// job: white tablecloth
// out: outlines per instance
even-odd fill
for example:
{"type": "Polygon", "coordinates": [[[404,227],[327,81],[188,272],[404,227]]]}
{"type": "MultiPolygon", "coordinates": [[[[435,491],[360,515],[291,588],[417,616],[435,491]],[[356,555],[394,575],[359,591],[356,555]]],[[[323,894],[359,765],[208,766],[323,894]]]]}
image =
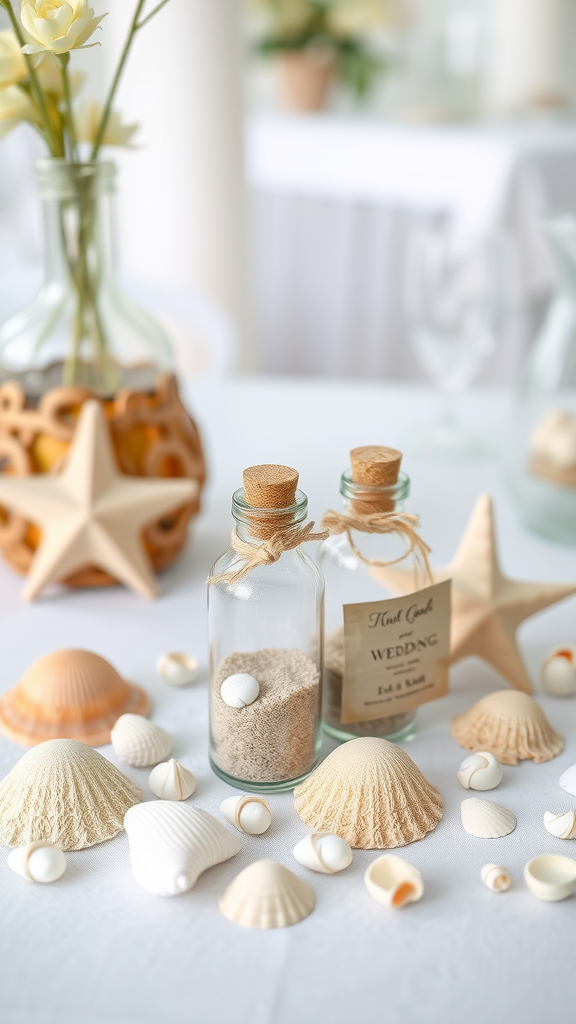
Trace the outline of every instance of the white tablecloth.
{"type": "MultiPolygon", "coordinates": [[[[451,696],[421,709],[419,731],[407,749],[445,800],[445,816],[433,834],[399,852],[422,871],[427,891],[420,903],[393,913],[374,903],[363,886],[363,873],[376,852],[356,852],[351,868],[334,878],[309,873],[292,859],[291,848],[308,831],[294,813],[290,793],[270,797],[274,824],[264,837],[241,836],[241,854],[204,874],[190,893],[170,899],[149,896],[136,885],[131,873],[125,835],[94,849],[68,854],[68,868],[61,880],[50,886],[31,885],[11,872],[0,855],[0,1019],[3,1024],[182,1024],[233,1021],[237,1024],[344,1024],[351,1019],[366,1024],[532,1024],[573,1018],[575,899],[554,905],[537,902],[523,885],[522,870],[526,859],[545,850],[571,854],[573,844],[554,839],[543,829],[542,812],[576,806],[557,784],[560,773],[576,760],[576,702],[540,698],[547,715],[566,738],[566,750],[551,763],[505,768],[502,786],[491,796],[517,812],[518,828],[503,840],[477,840],[462,832],[458,806],[465,795],[454,775],[464,755],[449,733],[449,717],[501,684],[488,668],[472,659],[453,669],[451,696]],[[243,866],[262,856],[275,857],[313,885],[318,904],[309,919],[290,929],[259,933],[229,925],[218,910],[218,895],[243,866]],[[503,862],[512,871],[513,887],[503,895],[491,894],[479,881],[480,866],[489,861],[503,862]]],[[[33,659],[59,646],[86,646],[111,659],[126,677],[145,685],[154,699],[153,719],[172,733],[175,756],[194,771],[199,783],[191,802],[218,815],[220,800],[234,792],[212,775],[207,762],[207,678],[185,690],[170,689],[156,677],[154,665],[160,651],[182,648],[196,653],[206,667],[204,580],[213,558],[227,545],[230,496],[247,464],[282,460],[299,468],[314,518],[338,502],[338,481],[350,447],[373,442],[395,443],[411,419],[433,415],[435,401],[417,387],[389,389],[373,384],[343,385],[249,380],[198,386],[189,397],[204,430],[211,473],[204,512],[193,528],[193,540],[181,562],[162,576],[160,599],[149,604],[121,588],[90,592],[53,591],[29,607],[20,602],[21,579],[0,567],[0,687],[10,688],[33,659]]],[[[514,578],[576,579],[576,552],[524,532],[508,500],[496,464],[485,464],[456,470],[406,459],[414,485],[409,507],[422,513],[423,534],[433,546],[436,565],[450,558],[479,491],[494,494],[503,569],[514,578]]],[[[554,643],[574,642],[574,598],[531,619],[518,634],[533,679],[542,657],[554,643]]],[[[486,391],[467,400],[466,418],[503,436],[506,396],[486,391]]],[[[0,741],[0,774],[4,775],[24,751],[3,737],[0,741]]],[[[123,767],[150,799],[146,771],[123,767]]]]}

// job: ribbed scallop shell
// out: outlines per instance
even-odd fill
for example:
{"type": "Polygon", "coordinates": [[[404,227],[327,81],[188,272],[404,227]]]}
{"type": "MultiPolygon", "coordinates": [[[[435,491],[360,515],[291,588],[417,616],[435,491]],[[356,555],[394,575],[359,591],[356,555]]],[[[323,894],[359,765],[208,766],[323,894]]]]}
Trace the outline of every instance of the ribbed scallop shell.
{"type": "Polygon", "coordinates": [[[538,763],[548,761],[562,751],[564,742],[551,726],[542,710],[533,698],[523,692],[512,690],[504,690],[489,694],[466,711],[452,719],[451,727],[452,735],[464,749],[490,751],[501,763],[515,765],[521,759],[531,759],[538,763]]]}
{"type": "Polygon", "coordinates": [[[495,802],[476,798],[469,798],[461,802],[461,821],[466,832],[478,838],[501,838],[512,832],[517,824],[516,816],[512,811],[495,802]]]}
{"type": "Polygon", "coordinates": [[[111,739],[114,750],[118,758],[134,767],[147,767],[163,761],[170,755],[172,743],[169,736],[163,729],[139,715],[131,714],[124,714],[116,722],[111,732],[111,739]]]}
{"type": "Polygon", "coordinates": [[[234,856],[240,849],[240,843],[228,830],[206,811],[183,803],[163,801],[143,803],[130,809],[125,816],[124,824],[129,840],[131,865],[136,880],[141,887],[151,894],[165,896],[177,895],[192,888],[203,871],[234,856]]]}
{"type": "Polygon", "coordinates": [[[229,921],[249,928],[268,929],[290,926],[299,922],[310,914],[315,904],[315,897],[312,889],[285,867],[272,860],[260,860],[249,865],[231,882],[222,895],[219,902],[220,910],[229,921]]]}
{"type": "Polygon", "coordinates": [[[48,840],[65,851],[86,848],[114,837],[122,831],[125,812],[141,800],[141,793],[137,786],[97,751],[75,740],[55,739],[35,746],[21,758],[0,784],[0,842],[10,846],[21,846],[36,840],[48,840]]]}
{"type": "Polygon", "coordinates": [[[436,827],[443,815],[443,803],[438,791],[431,785],[406,753],[391,742],[377,738],[358,738],[345,743],[332,752],[294,793],[294,806],[301,820],[318,832],[337,834],[354,848],[369,849],[389,849],[405,845],[421,838],[436,827]]]}
{"type": "Polygon", "coordinates": [[[544,824],[546,829],[549,833],[557,838],[564,839],[572,839],[576,838],[576,812],[572,811],[568,811],[561,813],[556,813],[548,811],[544,813],[544,824]]]}

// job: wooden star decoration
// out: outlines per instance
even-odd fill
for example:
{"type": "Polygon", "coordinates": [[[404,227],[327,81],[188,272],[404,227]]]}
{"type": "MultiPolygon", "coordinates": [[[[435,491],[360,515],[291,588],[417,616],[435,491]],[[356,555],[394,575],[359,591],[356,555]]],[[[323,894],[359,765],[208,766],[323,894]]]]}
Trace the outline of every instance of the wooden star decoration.
{"type": "MultiPolygon", "coordinates": [[[[576,585],[565,583],[523,582],[508,579],[501,573],[497,556],[492,500],[489,496],[483,495],[478,498],[454,558],[449,567],[433,570],[434,583],[452,579],[451,632],[450,662],[454,663],[468,656],[477,656],[486,661],[515,688],[531,694],[533,688],[516,643],[515,634],[517,628],[526,618],[576,592],[576,585]]],[[[372,575],[395,594],[405,594],[414,589],[414,569],[390,567],[372,569],[372,575]]]]}
{"type": "Polygon", "coordinates": [[[157,591],[154,575],[141,538],[143,528],[163,515],[190,501],[196,494],[198,483],[188,479],[145,479],[126,476],[118,470],[103,411],[98,401],[88,401],[83,405],[63,470],[55,476],[40,474],[24,477],[0,476],[0,504],[36,523],[43,535],[31,565],[22,597],[32,601],[49,582],[62,580],[87,565],[95,565],[143,596],[154,597],[157,591]]]}

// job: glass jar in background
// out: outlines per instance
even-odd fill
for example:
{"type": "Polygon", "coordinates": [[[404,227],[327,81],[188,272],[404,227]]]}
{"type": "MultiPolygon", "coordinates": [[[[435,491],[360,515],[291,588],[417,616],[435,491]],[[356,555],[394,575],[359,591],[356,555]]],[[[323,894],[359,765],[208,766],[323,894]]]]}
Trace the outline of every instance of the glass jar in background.
{"type": "Polygon", "coordinates": [[[289,790],[309,774],[317,763],[321,740],[321,674],[323,647],[323,606],[324,584],[320,570],[298,544],[313,537],[304,528],[308,507],[307,496],[297,488],[298,472],[283,466],[258,466],[244,471],[244,487],[233,493],[232,512],[235,522],[231,548],[214,564],[208,586],[210,681],[210,762],[215,773],[233,786],[256,792],[289,790]],[[240,674],[256,680],[257,697],[239,680],[239,690],[221,689],[224,682],[240,674]]]}

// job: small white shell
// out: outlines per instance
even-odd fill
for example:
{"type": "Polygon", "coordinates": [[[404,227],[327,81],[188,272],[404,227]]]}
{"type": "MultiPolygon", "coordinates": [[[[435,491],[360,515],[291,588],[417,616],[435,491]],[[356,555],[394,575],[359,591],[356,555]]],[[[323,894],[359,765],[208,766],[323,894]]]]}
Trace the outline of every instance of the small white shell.
{"type": "Polygon", "coordinates": [[[550,695],[562,698],[573,697],[576,693],[576,651],[572,646],[555,647],[543,662],[541,669],[541,681],[542,689],[550,695]]]}
{"type": "Polygon", "coordinates": [[[258,697],[260,690],[259,684],[255,678],[247,673],[235,673],[224,680],[221,686],[220,693],[223,701],[229,706],[235,708],[242,708],[248,706],[258,697]]]}
{"type": "Polygon", "coordinates": [[[188,685],[196,680],[199,674],[199,668],[197,660],[192,656],[182,652],[171,652],[162,654],[158,659],[156,666],[158,673],[162,679],[170,685],[179,687],[188,685]]]}
{"type": "Polygon", "coordinates": [[[469,798],[461,802],[461,821],[466,832],[478,838],[500,838],[506,836],[515,829],[517,822],[516,817],[512,811],[494,802],[475,798],[469,798]]]}
{"type": "Polygon", "coordinates": [[[30,882],[50,883],[60,878],[66,869],[66,859],[61,849],[48,841],[41,840],[29,843],[25,846],[12,850],[7,859],[8,866],[30,882]]]}
{"type": "Polygon", "coordinates": [[[266,800],[256,796],[249,795],[227,798],[222,803],[220,809],[225,818],[238,829],[246,834],[261,835],[268,829],[272,820],[271,810],[266,800]]]}
{"type": "Polygon", "coordinates": [[[557,813],[546,811],[544,814],[544,824],[546,829],[549,833],[557,838],[564,839],[572,839],[576,838],[576,812],[572,811],[568,811],[561,813],[557,813]]]}
{"type": "Polygon", "coordinates": [[[411,902],[415,902],[422,897],[424,890],[423,880],[419,871],[412,865],[399,856],[386,854],[379,857],[370,864],[365,874],[365,884],[371,896],[378,902],[389,907],[400,908],[411,902]]]}
{"type": "Polygon", "coordinates": [[[152,792],[158,797],[165,800],[182,801],[187,800],[194,792],[196,788],[196,780],[192,772],[184,767],[175,759],[158,764],[151,772],[149,778],[149,785],[152,792]]]}
{"type": "Polygon", "coordinates": [[[490,752],[482,751],[473,754],[464,759],[457,774],[458,780],[463,788],[478,791],[488,791],[498,786],[502,779],[502,770],[499,762],[490,752]]]}
{"type": "Polygon", "coordinates": [[[508,889],[511,883],[509,872],[505,867],[495,864],[485,864],[481,870],[481,879],[485,886],[492,891],[497,892],[502,892],[508,889]]]}
{"type": "Polygon", "coordinates": [[[576,887],[576,860],[565,856],[552,854],[546,854],[535,857],[526,863],[524,870],[524,876],[527,886],[535,897],[545,901],[557,901],[562,900],[570,896],[576,887]]]}
{"type": "Polygon", "coordinates": [[[116,722],[111,731],[111,741],[115,752],[118,758],[134,767],[145,767],[157,764],[169,756],[171,749],[171,739],[165,731],[142,716],[134,714],[123,714],[116,722]]]}
{"type": "Polygon", "coordinates": [[[345,869],[351,864],[353,857],[352,851],[348,843],[339,836],[328,834],[313,833],[307,836],[296,844],[293,850],[293,855],[298,862],[304,866],[320,873],[332,874],[345,869]]]}

